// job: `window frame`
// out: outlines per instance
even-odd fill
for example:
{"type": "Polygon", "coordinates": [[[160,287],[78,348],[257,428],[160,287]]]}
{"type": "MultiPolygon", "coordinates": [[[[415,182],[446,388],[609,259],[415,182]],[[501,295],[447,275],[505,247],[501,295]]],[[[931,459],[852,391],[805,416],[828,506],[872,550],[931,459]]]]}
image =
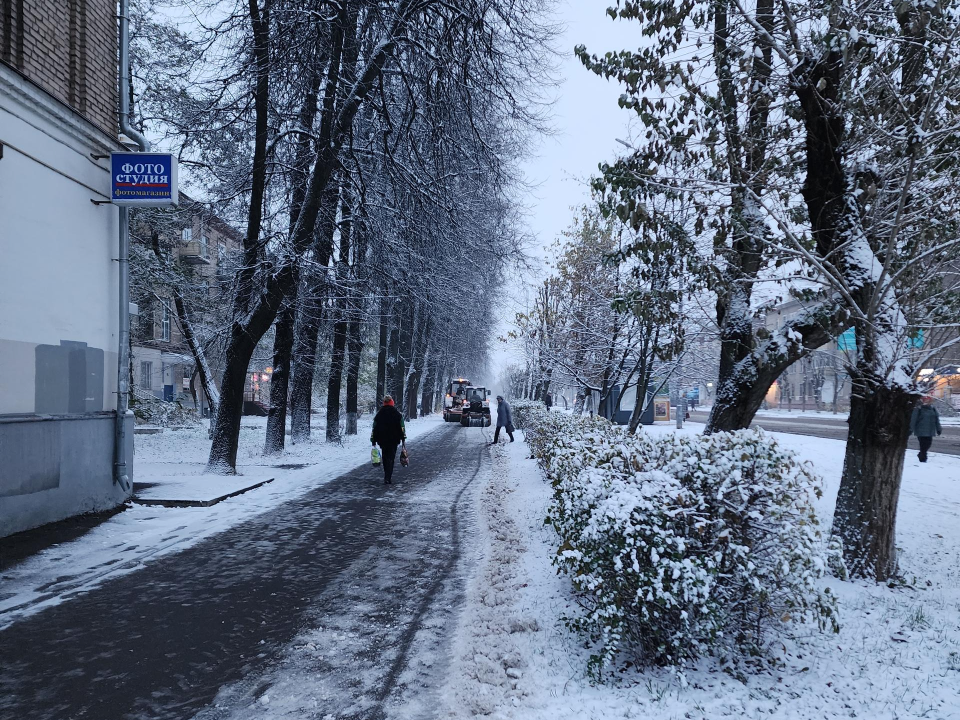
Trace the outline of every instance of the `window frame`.
{"type": "Polygon", "coordinates": [[[169,304],[164,300],[161,304],[161,335],[160,340],[166,342],[170,342],[171,338],[171,316],[169,304]]]}
{"type": "Polygon", "coordinates": [[[140,385],[141,389],[152,390],[153,368],[153,362],[151,361],[142,360],[140,363],[140,385]]]}

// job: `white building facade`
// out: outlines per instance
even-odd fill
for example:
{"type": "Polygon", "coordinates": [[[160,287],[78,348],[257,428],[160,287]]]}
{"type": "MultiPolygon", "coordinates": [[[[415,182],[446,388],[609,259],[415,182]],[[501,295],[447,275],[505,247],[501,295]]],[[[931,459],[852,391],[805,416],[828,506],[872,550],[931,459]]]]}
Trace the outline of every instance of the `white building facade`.
{"type": "MultiPolygon", "coordinates": [[[[78,514],[109,509],[126,500],[129,494],[113,481],[118,372],[118,210],[108,203],[110,188],[109,152],[120,149],[115,129],[103,127],[102,102],[97,123],[60,94],[29,69],[0,62],[0,361],[0,537],[78,514]]],[[[112,86],[105,86],[106,71],[100,68],[81,89],[116,93],[112,86]]],[[[106,54],[115,58],[115,28],[108,38],[106,54]]],[[[32,28],[18,27],[29,47],[32,28]]],[[[89,62],[105,62],[99,55],[89,62]]]]}

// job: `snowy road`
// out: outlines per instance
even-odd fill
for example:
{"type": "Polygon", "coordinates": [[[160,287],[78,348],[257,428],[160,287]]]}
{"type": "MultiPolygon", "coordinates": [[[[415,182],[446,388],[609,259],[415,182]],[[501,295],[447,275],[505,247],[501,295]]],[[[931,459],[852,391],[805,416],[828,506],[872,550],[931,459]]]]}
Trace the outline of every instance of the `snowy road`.
{"type": "MultiPolygon", "coordinates": [[[[846,441],[848,428],[846,416],[842,414],[836,417],[807,416],[789,417],[774,417],[758,414],[751,425],[769,431],[805,435],[846,441]]],[[[960,455],[960,427],[944,424],[943,435],[934,440],[932,451],[950,455],[960,455]]],[[[691,420],[700,423],[706,423],[710,413],[703,411],[691,412],[691,420]]],[[[919,449],[916,438],[911,436],[907,447],[915,452],[919,449]]]]}
{"type": "Polygon", "coordinates": [[[413,461],[394,486],[385,488],[377,470],[364,467],[191,547],[22,620],[0,632],[0,717],[22,720],[110,719],[344,718],[431,717],[436,707],[436,692],[449,656],[448,640],[462,596],[464,573],[461,551],[475,515],[468,487],[488,468],[485,431],[444,424],[411,447],[413,461]]]}

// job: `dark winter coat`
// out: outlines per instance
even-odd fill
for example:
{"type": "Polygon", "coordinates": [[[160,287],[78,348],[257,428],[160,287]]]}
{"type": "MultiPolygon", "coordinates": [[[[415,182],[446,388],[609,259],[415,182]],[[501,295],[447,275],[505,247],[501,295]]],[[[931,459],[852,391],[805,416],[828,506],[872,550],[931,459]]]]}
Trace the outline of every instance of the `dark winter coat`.
{"type": "Polygon", "coordinates": [[[382,447],[395,447],[406,439],[404,418],[395,406],[382,406],[374,418],[371,436],[371,441],[382,447]]]}
{"type": "Polygon", "coordinates": [[[512,414],[510,406],[506,401],[503,401],[498,404],[497,415],[497,427],[513,427],[512,418],[512,414]]]}
{"type": "Polygon", "coordinates": [[[931,437],[942,434],[942,428],[937,410],[932,405],[920,405],[913,410],[910,425],[910,433],[918,437],[931,437]]]}

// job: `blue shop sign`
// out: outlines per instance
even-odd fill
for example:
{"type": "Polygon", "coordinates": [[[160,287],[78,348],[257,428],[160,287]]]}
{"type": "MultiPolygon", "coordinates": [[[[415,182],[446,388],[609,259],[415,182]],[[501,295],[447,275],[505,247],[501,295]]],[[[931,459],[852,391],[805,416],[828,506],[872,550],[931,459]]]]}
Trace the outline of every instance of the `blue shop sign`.
{"type": "Polygon", "coordinates": [[[177,160],[171,153],[113,152],[111,156],[111,199],[114,204],[136,206],[175,206],[178,202],[177,160]]]}

